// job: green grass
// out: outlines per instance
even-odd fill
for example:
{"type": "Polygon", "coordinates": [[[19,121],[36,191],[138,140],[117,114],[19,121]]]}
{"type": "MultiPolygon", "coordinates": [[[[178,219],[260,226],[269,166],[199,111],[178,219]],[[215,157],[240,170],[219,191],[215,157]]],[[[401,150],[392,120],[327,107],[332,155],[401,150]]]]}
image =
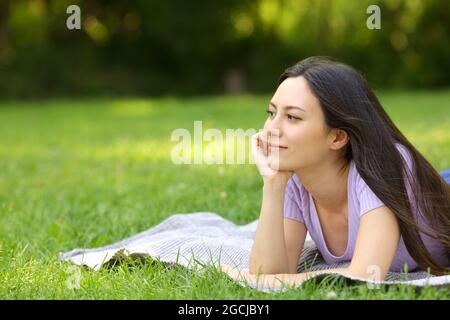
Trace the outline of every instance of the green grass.
{"type": "MultiPolygon", "coordinates": [[[[90,99],[54,100],[38,102],[0,102],[0,298],[8,299],[450,299],[450,290],[427,287],[417,292],[410,286],[400,286],[370,290],[365,286],[348,286],[338,283],[307,283],[303,288],[279,293],[264,293],[239,286],[212,268],[203,273],[192,270],[165,269],[159,264],[127,266],[96,272],[80,269],[80,288],[70,288],[67,284],[76,269],[70,263],[57,261],[57,253],[79,247],[96,247],[111,243],[147,229],[175,213],[206,211],[216,212],[237,223],[248,223],[259,217],[262,181],[253,165],[174,165],[171,161],[170,152],[175,143],[170,141],[171,132],[178,127],[193,130],[193,120],[204,120],[204,127],[231,128],[262,128],[268,96],[250,97],[218,97],[190,99],[163,98],[159,99],[90,99]]],[[[439,171],[450,166],[450,91],[435,92],[402,92],[381,94],[381,100],[399,128],[439,171]]]]}

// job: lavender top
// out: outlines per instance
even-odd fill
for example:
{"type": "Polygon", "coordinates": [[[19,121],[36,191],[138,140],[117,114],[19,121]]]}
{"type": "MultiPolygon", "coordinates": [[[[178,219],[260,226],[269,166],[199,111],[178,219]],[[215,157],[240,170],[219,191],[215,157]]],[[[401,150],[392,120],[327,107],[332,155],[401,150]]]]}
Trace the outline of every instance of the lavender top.
{"type": "MultiPolygon", "coordinates": [[[[284,217],[298,221],[304,224],[326,263],[330,264],[338,262],[351,261],[355,246],[357,234],[361,217],[366,213],[374,209],[384,205],[384,204],[375,194],[360,176],[353,160],[351,160],[348,178],[348,187],[347,191],[348,199],[348,238],[347,247],[343,256],[334,256],[328,249],[322,231],[320,223],[312,196],[303,186],[301,182],[295,174],[289,179],[286,189],[284,203],[284,217]]],[[[401,237],[399,243],[398,248],[389,271],[402,272],[404,264],[408,264],[408,270],[411,271],[417,268],[417,264],[409,254],[401,237]]],[[[425,245],[432,255],[436,260],[447,267],[449,264],[445,249],[440,242],[422,233],[420,233],[425,245]]],[[[424,219],[423,215],[417,209],[415,202],[411,202],[413,196],[410,186],[406,181],[406,186],[413,212],[420,225],[429,226],[424,219]]],[[[412,166],[411,157],[407,149],[402,145],[396,143],[396,147],[407,162],[410,176],[412,166]]]]}

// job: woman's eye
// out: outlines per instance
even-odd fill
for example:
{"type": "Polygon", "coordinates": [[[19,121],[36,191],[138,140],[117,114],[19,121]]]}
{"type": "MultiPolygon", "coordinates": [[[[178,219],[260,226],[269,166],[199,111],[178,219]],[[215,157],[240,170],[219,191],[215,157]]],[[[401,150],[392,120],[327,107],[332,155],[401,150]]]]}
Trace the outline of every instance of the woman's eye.
{"type": "Polygon", "coordinates": [[[288,115],[288,119],[291,120],[300,120],[300,118],[292,116],[293,115],[288,115]]]}
{"type": "Polygon", "coordinates": [[[275,112],[269,111],[271,110],[266,110],[266,112],[269,116],[270,117],[272,118],[274,113],[275,112]]]}
{"type": "MultiPolygon", "coordinates": [[[[288,120],[301,120],[300,118],[290,115],[287,115],[288,120]]],[[[266,110],[266,113],[270,116],[268,117],[273,118],[275,113],[275,112],[268,110],[266,110]]]]}

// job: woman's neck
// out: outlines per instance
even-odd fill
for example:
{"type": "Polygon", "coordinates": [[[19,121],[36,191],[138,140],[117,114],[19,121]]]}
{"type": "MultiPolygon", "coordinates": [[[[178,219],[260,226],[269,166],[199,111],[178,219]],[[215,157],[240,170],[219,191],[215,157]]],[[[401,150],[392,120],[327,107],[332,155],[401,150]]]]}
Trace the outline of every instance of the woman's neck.
{"type": "Polygon", "coordinates": [[[350,162],[328,162],[324,161],[316,166],[312,167],[303,168],[295,171],[295,173],[305,188],[311,195],[314,199],[316,204],[325,210],[331,212],[340,210],[346,207],[347,203],[347,183],[350,166],[350,162]]]}

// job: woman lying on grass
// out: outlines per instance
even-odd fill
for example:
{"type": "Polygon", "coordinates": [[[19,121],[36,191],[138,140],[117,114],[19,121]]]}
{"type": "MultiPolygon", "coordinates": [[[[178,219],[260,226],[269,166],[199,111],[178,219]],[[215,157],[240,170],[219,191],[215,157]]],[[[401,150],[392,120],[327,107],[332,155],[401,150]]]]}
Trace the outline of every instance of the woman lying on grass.
{"type": "Polygon", "coordinates": [[[281,74],[278,87],[268,106],[268,118],[262,132],[253,137],[252,148],[255,161],[264,180],[262,205],[251,255],[249,273],[240,272],[227,265],[221,269],[237,280],[256,282],[271,286],[299,284],[306,279],[320,273],[336,273],[364,279],[383,280],[388,272],[421,269],[436,275],[449,274],[450,228],[450,187],[426,159],[421,155],[392,122],[362,75],[349,66],[323,58],[314,57],[303,60],[281,74]],[[349,267],[304,273],[296,273],[299,257],[303,247],[307,230],[327,263],[350,262],[349,267]]]}

